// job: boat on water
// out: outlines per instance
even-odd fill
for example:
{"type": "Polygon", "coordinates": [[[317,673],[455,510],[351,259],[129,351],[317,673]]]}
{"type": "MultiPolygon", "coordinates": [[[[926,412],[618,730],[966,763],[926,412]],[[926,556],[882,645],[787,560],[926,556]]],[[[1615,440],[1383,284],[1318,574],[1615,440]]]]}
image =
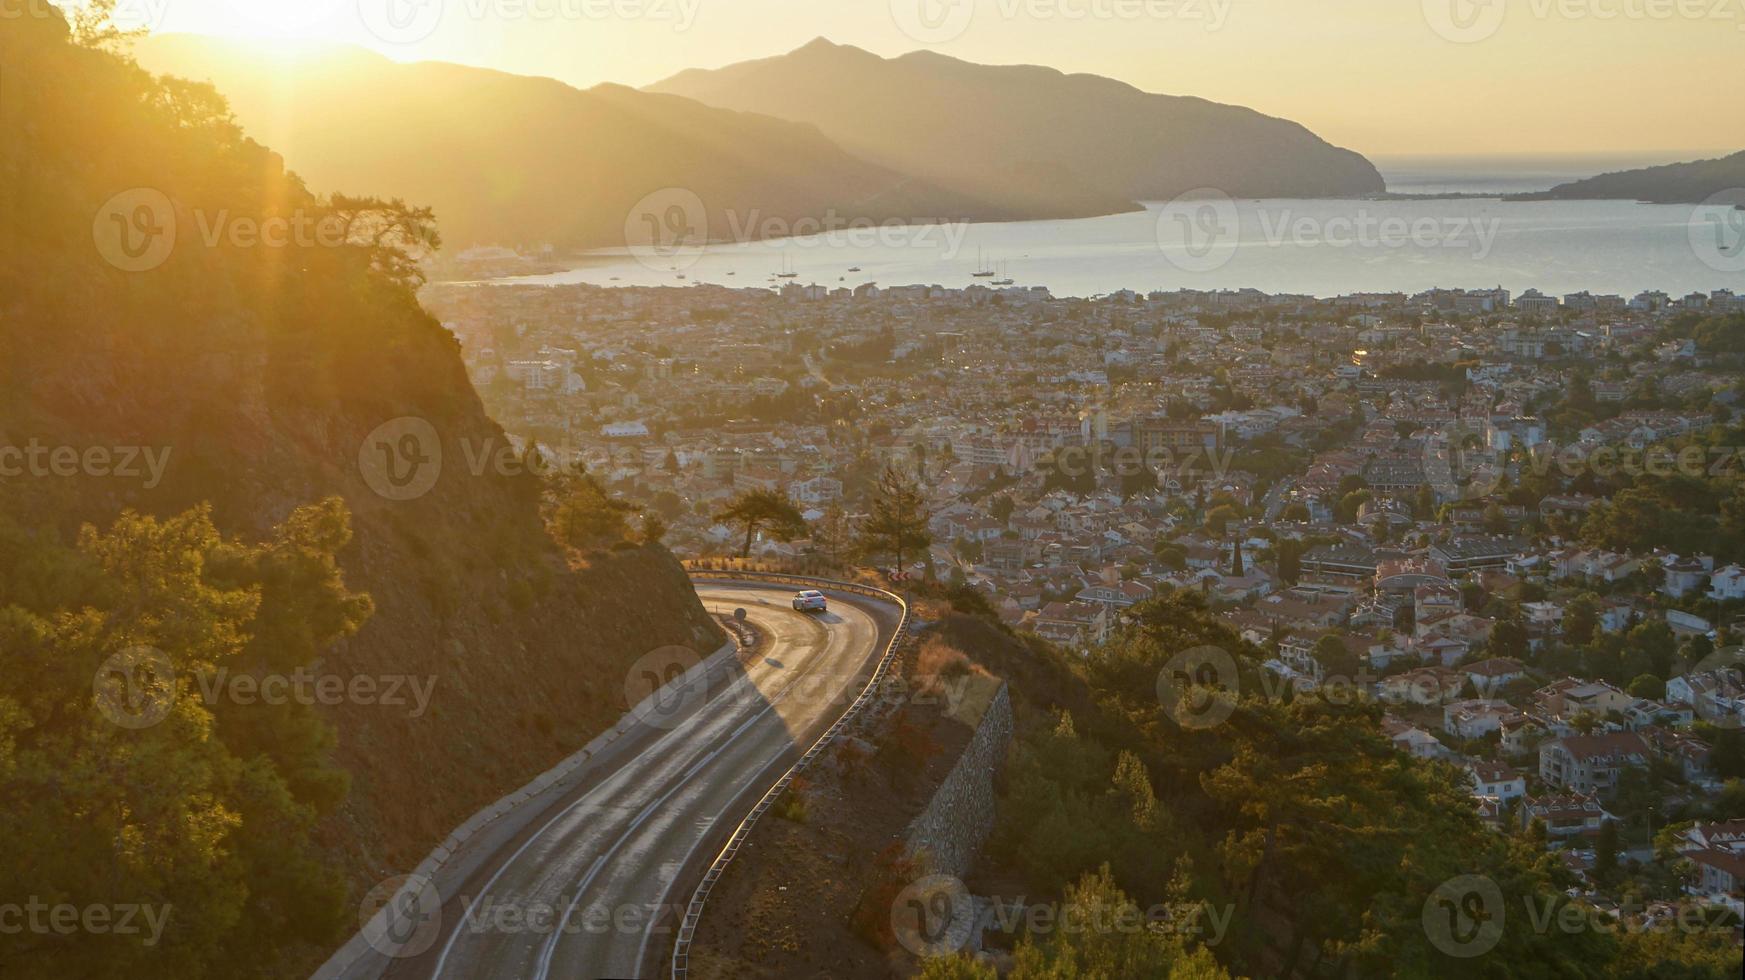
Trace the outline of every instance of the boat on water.
{"type": "Polygon", "coordinates": [[[971,274],[974,278],[990,278],[994,276],[996,271],[986,266],[982,259],[981,249],[978,246],[978,253],[977,270],[971,274]]]}

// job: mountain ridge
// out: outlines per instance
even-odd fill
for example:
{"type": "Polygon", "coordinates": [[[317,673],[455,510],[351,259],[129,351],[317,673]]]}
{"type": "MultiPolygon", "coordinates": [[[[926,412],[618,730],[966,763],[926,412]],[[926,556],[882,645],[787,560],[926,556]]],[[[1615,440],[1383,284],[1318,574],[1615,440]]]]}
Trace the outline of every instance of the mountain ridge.
{"type": "Polygon", "coordinates": [[[833,212],[868,220],[1000,220],[1021,216],[970,195],[940,189],[852,156],[808,124],[706,106],[689,99],[608,83],[581,90],[558,80],[440,62],[397,63],[362,48],[319,45],[303,46],[295,84],[277,76],[249,44],[192,35],[153,35],[136,45],[135,56],[148,70],[213,82],[227,97],[246,131],[279,150],[292,168],[318,189],[384,190],[434,208],[445,239],[457,243],[551,244],[566,248],[624,247],[633,213],[648,196],[673,187],[688,190],[702,203],[692,222],[716,236],[737,226],[729,214],[754,212],[786,220],[833,212]]]}
{"type": "Polygon", "coordinates": [[[783,55],[745,61],[715,69],[688,69],[643,89],[684,95],[717,107],[753,111],[815,125],[850,152],[954,190],[973,189],[1035,212],[1119,210],[1111,201],[1162,200],[1199,188],[1215,188],[1235,197],[1365,196],[1386,190],[1378,170],[1361,155],[1328,143],[1297,122],[1195,96],[1152,94],[1121,80],[1038,65],[981,65],[926,50],[888,58],[819,38],[783,55]]]}
{"type": "Polygon", "coordinates": [[[1606,173],[1557,185],[1545,191],[1512,195],[1506,199],[1517,201],[1573,200],[1636,200],[1648,203],[1673,204],[1692,204],[1702,202],[1717,194],[1732,191],[1731,204],[1745,204],[1745,150],[1725,156],[1710,159],[1672,163],[1606,173]]]}

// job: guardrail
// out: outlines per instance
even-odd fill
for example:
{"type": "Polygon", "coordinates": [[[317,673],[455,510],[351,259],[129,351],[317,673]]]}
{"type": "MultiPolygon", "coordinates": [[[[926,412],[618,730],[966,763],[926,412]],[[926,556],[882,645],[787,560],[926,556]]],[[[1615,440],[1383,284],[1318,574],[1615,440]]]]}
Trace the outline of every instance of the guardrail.
{"type": "Polygon", "coordinates": [[[691,579],[700,580],[789,585],[851,593],[897,604],[901,614],[897,628],[863,690],[849,707],[769,789],[736,828],[699,883],[688,905],[674,942],[671,973],[673,980],[687,980],[690,945],[710,893],[740,849],[759,819],[771,808],[798,775],[824,751],[873,698],[879,685],[888,673],[898,650],[907,641],[911,618],[908,603],[895,593],[851,582],[774,573],[723,570],[687,569],[691,579]]]}

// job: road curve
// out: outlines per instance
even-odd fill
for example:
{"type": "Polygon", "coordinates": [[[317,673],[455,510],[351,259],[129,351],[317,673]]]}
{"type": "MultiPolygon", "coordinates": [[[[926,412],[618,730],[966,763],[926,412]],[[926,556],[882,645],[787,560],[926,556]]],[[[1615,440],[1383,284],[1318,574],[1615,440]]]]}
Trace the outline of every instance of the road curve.
{"type": "Polygon", "coordinates": [[[829,592],[830,611],[818,616],[791,610],[792,588],[731,583],[697,583],[699,595],[712,612],[742,608],[763,637],[755,656],[707,675],[707,687],[668,685],[661,711],[652,711],[589,765],[594,771],[563,796],[513,814],[521,829],[511,836],[500,835],[460,888],[442,896],[441,931],[421,954],[393,961],[385,975],[396,979],[650,977],[670,948],[676,923],[703,868],[763,790],[854,702],[899,621],[898,609],[859,596],[829,592]]]}

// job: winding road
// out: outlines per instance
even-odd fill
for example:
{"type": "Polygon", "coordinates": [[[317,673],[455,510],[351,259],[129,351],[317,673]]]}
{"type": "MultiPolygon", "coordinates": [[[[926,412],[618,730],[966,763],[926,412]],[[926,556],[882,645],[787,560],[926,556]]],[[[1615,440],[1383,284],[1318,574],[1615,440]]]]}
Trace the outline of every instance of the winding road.
{"type": "Polygon", "coordinates": [[[566,791],[531,801],[499,820],[505,826],[478,840],[464,884],[441,895],[440,933],[418,955],[392,960],[384,975],[399,979],[652,977],[671,948],[675,926],[703,869],[761,793],[853,703],[900,620],[898,609],[862,597],[829,592],[830,610],[823,614],[799,614],[790,609],[791,588],[732,583],[698,583],[698,593],[710,611],[729,613],[741,607],[762,638],[754,654],[725,658],[698,681],[671,683],[639,707],[637,724],[589,761],[587,771],[566,791]]]}

